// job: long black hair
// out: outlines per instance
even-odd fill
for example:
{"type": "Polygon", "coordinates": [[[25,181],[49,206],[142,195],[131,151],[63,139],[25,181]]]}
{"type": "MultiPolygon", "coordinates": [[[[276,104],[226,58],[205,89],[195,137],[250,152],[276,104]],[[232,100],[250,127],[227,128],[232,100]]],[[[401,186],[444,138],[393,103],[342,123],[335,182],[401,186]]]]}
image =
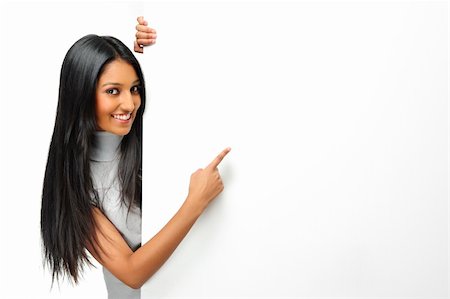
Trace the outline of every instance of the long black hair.
{"type": "Polygon", "coordinates": [[[61,70],[58,103],[54,130],[51,140],[43,185],[41,213],[41,235],[43,243],[44,264],[49,266],[52,273],[52,286],[55,279],[66,276],[77,283],[85,265],[91,265],[86,250],[86,244],[93,245],[96,240],[94,236],[95,223],[93,216],[93,206],[101,207],[97,193],[93,187],[89,163],[89,153],[94,133],[97,128],[95,114],[95,94],[98,80],[107,64],[117,59],[124,60],[133,67],[140,81],[140,89],[141,105],[137,112],[130,132],[123,137],[120,147],[121,154],[118,177],[121,184],[122,200],[129,207],[134,206],[141,207],[142,195],[141,183],[142,179],[142,120],[145,107],[145,84],[141,68],[133,53],[118,39],[107,36],[87,35],[78,40],[69,50],[64,59],[61,70]]]}

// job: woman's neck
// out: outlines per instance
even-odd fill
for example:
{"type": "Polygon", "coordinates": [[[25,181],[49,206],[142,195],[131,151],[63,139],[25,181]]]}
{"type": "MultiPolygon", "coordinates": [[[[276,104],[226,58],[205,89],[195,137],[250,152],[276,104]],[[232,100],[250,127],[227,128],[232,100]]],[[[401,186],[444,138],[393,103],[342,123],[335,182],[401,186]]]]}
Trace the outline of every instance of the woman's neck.
{"type": "Polygon", "coordinates": [[[120,144],[123,138],[123,136],[113,134],[107,131],[95,131],[94,134],[91,146],[90,159],[96,161],[111,161],[115,159],[117,155],[120,151],[120,144]]]}

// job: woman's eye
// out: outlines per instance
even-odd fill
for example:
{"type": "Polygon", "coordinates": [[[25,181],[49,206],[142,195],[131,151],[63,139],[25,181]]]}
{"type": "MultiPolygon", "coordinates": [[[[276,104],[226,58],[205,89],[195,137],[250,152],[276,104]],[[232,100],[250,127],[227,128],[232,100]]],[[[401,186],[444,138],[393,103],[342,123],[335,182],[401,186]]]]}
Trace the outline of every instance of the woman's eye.
{"type": "Polygon", "coordinates": [[[118,90],[114,88],[115,89],[108,89],[106,92],[111,95],[116,95],[120,92],[118,90]]]}
{"type": "Polygon", "coordinates": [[[140,93],[140,87],[138,86],[133,86],[131,90],[131,92],[136,94],[140,93]]]}

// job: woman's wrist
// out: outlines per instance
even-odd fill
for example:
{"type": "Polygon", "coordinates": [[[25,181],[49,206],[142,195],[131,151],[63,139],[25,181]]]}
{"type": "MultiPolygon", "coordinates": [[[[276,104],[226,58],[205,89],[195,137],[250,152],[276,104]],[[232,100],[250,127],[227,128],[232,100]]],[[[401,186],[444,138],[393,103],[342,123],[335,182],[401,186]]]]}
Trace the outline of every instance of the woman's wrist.
{"type": "Polygon", "coordinates": [[[188,195],[185,201],[182,206],[182,209],[187,211],[186,212],[192,215],[197,218],[202,214],[206,207],[203,206],[199,203],[202,201],[200,201],[192,196],[193,195],[188,195]]]}

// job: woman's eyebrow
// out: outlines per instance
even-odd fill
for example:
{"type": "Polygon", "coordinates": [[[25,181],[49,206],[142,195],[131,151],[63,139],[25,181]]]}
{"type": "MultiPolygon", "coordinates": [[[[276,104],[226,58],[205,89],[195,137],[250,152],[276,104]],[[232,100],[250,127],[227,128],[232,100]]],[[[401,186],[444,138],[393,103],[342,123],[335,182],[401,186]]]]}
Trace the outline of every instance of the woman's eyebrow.
{"type": "MultiPolygon", "coordinates": [[[[124,85],[122,83],[112,82],[108,82],[104,83],[101,87],[103,87],[107,85],[115,85],[120,86],[124,85]]],[[[140,83],[140,80],[138,79],[132,82],[133,85],[136,84],[140,83]]]]}

